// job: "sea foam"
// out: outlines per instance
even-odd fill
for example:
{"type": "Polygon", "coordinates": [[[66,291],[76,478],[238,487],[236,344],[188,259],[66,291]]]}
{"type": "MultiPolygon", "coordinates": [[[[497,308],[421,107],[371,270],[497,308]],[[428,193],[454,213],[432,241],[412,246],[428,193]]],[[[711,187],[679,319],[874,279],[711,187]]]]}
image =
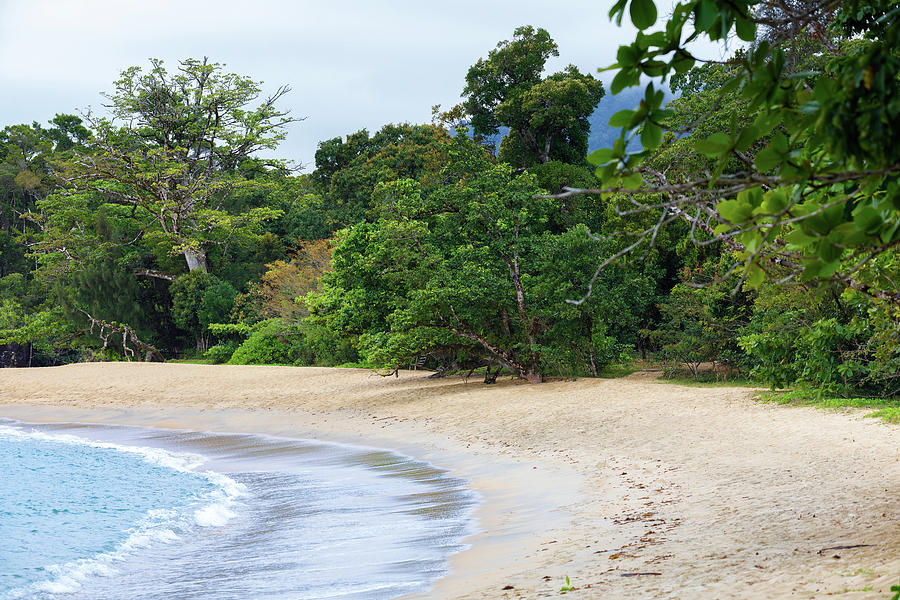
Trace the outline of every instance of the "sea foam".
{"type": "Polygon", "coordinates": [[[36,443],[10,444],[0,431],[0,463],[17,467],[7,479],[0,478],[0,538],[13,541],[0,547],[0,599],[165,600],[172,598],[216,598],[220,600],[314,600],[331,599],[382,600],[414,592],[426,593],[432,581],[446,573],[448,556],[466,547],[463,537],[475,532],[472,513],[478,497],[462,481],[438,467],[382,449],[258,435],[170,430],[71,423],[45,426],[26,424],[0,419],[0,426],[11,424],[15,435],[68,441],[72,448],[36,443]],[[44,499],[43,513],[33,513],[29,498],[44,499]],[[60,552],[45,551],[43,539],[59,543],[60,552]],[[110,450],[93,451],[88,445],[110,450]],[[14,587],[17,594],[3,594],[14,587]]]}
{"type": "Polygon", "coordinates": [[[127,538],[110,551],[98,553],[59,564],[46,565],[45,570],[50,576],[44,580],[32,582],[27,586],[0,592],[0,600],[12,600],[68,594],[76,591],[90,578],[117,574],[114,564],[151,545],[176,542],[186,533],[196,527],[222,527],[235,516],[234,507],[240,497],[247,495],[247,487],[219,472],[198,470],[206,460],[202,455],[185,452],[174,452],[157,448],[125,445],[91,440],[72,435],[23,430],[12,426],[0,425],[0,441],[10,442],[36,440],[116,451],[136,456],[144,462],[178,472],[200,475],[212,485],[212,489],[191,503],[191,510],[176,510],[165,508],[150,509],[130,528],[127,538]]]}

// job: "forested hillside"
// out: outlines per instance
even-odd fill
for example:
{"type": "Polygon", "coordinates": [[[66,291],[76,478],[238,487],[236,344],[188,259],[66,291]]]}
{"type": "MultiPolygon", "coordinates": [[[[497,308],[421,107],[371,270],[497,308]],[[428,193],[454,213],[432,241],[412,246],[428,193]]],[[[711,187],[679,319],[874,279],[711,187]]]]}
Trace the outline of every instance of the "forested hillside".
{"type": "Polygon", "coordinates": [[[10,366],[38,366],[85,360],[164,360],[190,358],[235,364],[362,365],[388,373],[414,365],[443,374],[478,371],[488,383],[504,372],[535,383],[550,377],[598,376],[610,365],[641,359],[685,368],[700,377],[700,365],[714,362],[718,376],[744,377],[776,386],[803,384],[831,394],[896,395],[900,390],[900,146],[900,16],[892,2],[791,5],[697,0],[681,3],[663,24],[652,0],[619,0],[609,17],[630,18],[642,33],[614,57],[597,57],[597,64],[618,63],[610,86],[572,66],[549,74],[544,64],[560,52],[548,31],[526,25],[484,53],[459,84],[462,101],[425,124],[398,123],[319,142],[314,171],[299,174],[285,161],[259,158],[275,149],[293,118],[279,107],[286,88],[264,97],[255,79],[202,59],[127,67],[106,93],[109,113],[75,115],[62,111],[51,123],[9,124],[0,133],[0,360],[10,366]],[[733,32],[746,42],[726,62],[701,62],[680,45],[685,36],[721,40],[733,32]]]}

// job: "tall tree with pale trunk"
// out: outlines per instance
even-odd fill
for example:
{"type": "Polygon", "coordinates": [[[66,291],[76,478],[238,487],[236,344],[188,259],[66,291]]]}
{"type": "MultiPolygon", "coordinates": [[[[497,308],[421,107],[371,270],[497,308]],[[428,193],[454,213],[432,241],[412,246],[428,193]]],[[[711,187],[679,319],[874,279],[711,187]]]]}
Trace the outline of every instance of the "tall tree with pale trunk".
{"type": "Polygon", "coordinates": [[[61,174],[70,186],[63,192],[75,200],[89,196],[130,208],[130,218],[139,222],[141,235],[152,235],[165,245],[171,255],[183,255],[189,271],[207,270],[207,249],[211,244],[225,243],[236,235],[253,234],[260,223],[278,214],[271,208],[256,208],[236,214],[228,211],[228,199],[239,190],[261,186],[265,179],[252,176],[268,169],[287,169],[283,161],[259,159],[255,153],[274,148],[284,138],[286,125],[297,120],[275,104],[290,89],[284,85],[252,107],[261,95],[260,83],[240,75],[224,72],[222,65],[204,60],[182,60],[176,72],[168,72],[160,60],[151,60],[149,70],[134,66],[123,71],[112,93],[106,94],[111,117],[84,115],[94,134],[84,149],[62,167],[61,174]]]}

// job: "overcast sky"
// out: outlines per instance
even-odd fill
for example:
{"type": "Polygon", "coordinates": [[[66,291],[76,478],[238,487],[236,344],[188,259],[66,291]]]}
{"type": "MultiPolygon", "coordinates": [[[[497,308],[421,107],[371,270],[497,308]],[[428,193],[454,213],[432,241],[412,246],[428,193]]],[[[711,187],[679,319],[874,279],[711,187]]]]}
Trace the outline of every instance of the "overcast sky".
{"type": "Polygon", "coordinates": [[[429,123],[432,104],[451,106],[458,102],[467,68],[502,40],[511,38],[515,27],[526,24],[546,28],[559,45],[560,56],[547,66],[552,72],[570,63],[589,73],[614,62],[616,47],[634,36],[634,30],[614,27],[606,16],[610,3],[584,0],[459,0],[447,3],[424,0],[255,0],[238,2],[229,0],[0,0],[0,126],[36,121],[45,123],[57,113],[76,113],[89,107],[101,108],[101,91],[110,91],[119,72],[130,65],[146,66],[148,57],[162,58],[172,68],[181,58],[207,56],[234,72],[263,81],[267,91],[285,83],[293,89],[281,102],[304,122],[293,124],[277,155],[302,163],[310,171],[317,142],[367,128],[371,133],[390,122],[429,123]]]}

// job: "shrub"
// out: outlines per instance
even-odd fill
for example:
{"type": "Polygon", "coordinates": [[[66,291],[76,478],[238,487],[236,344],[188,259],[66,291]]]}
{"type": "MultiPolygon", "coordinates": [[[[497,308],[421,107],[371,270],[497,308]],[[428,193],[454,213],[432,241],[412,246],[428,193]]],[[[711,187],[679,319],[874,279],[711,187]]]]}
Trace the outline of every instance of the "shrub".
{"type": "Polygon", "coordinates": [[[204,354],[205,358],[214,364],[222,364],[228,362],[238,347],[237,342],[223,342],[210,347],[204,354]]]}
{"type": "Polygon", "coordinates": [[[291,332],[285,328],[283,322],[276,319],[261,322],[245,341],[236,349],[227,364],[243,365],[258,364],[292,364],[296,358],[295,349],[289,340],[291,332]]]}

